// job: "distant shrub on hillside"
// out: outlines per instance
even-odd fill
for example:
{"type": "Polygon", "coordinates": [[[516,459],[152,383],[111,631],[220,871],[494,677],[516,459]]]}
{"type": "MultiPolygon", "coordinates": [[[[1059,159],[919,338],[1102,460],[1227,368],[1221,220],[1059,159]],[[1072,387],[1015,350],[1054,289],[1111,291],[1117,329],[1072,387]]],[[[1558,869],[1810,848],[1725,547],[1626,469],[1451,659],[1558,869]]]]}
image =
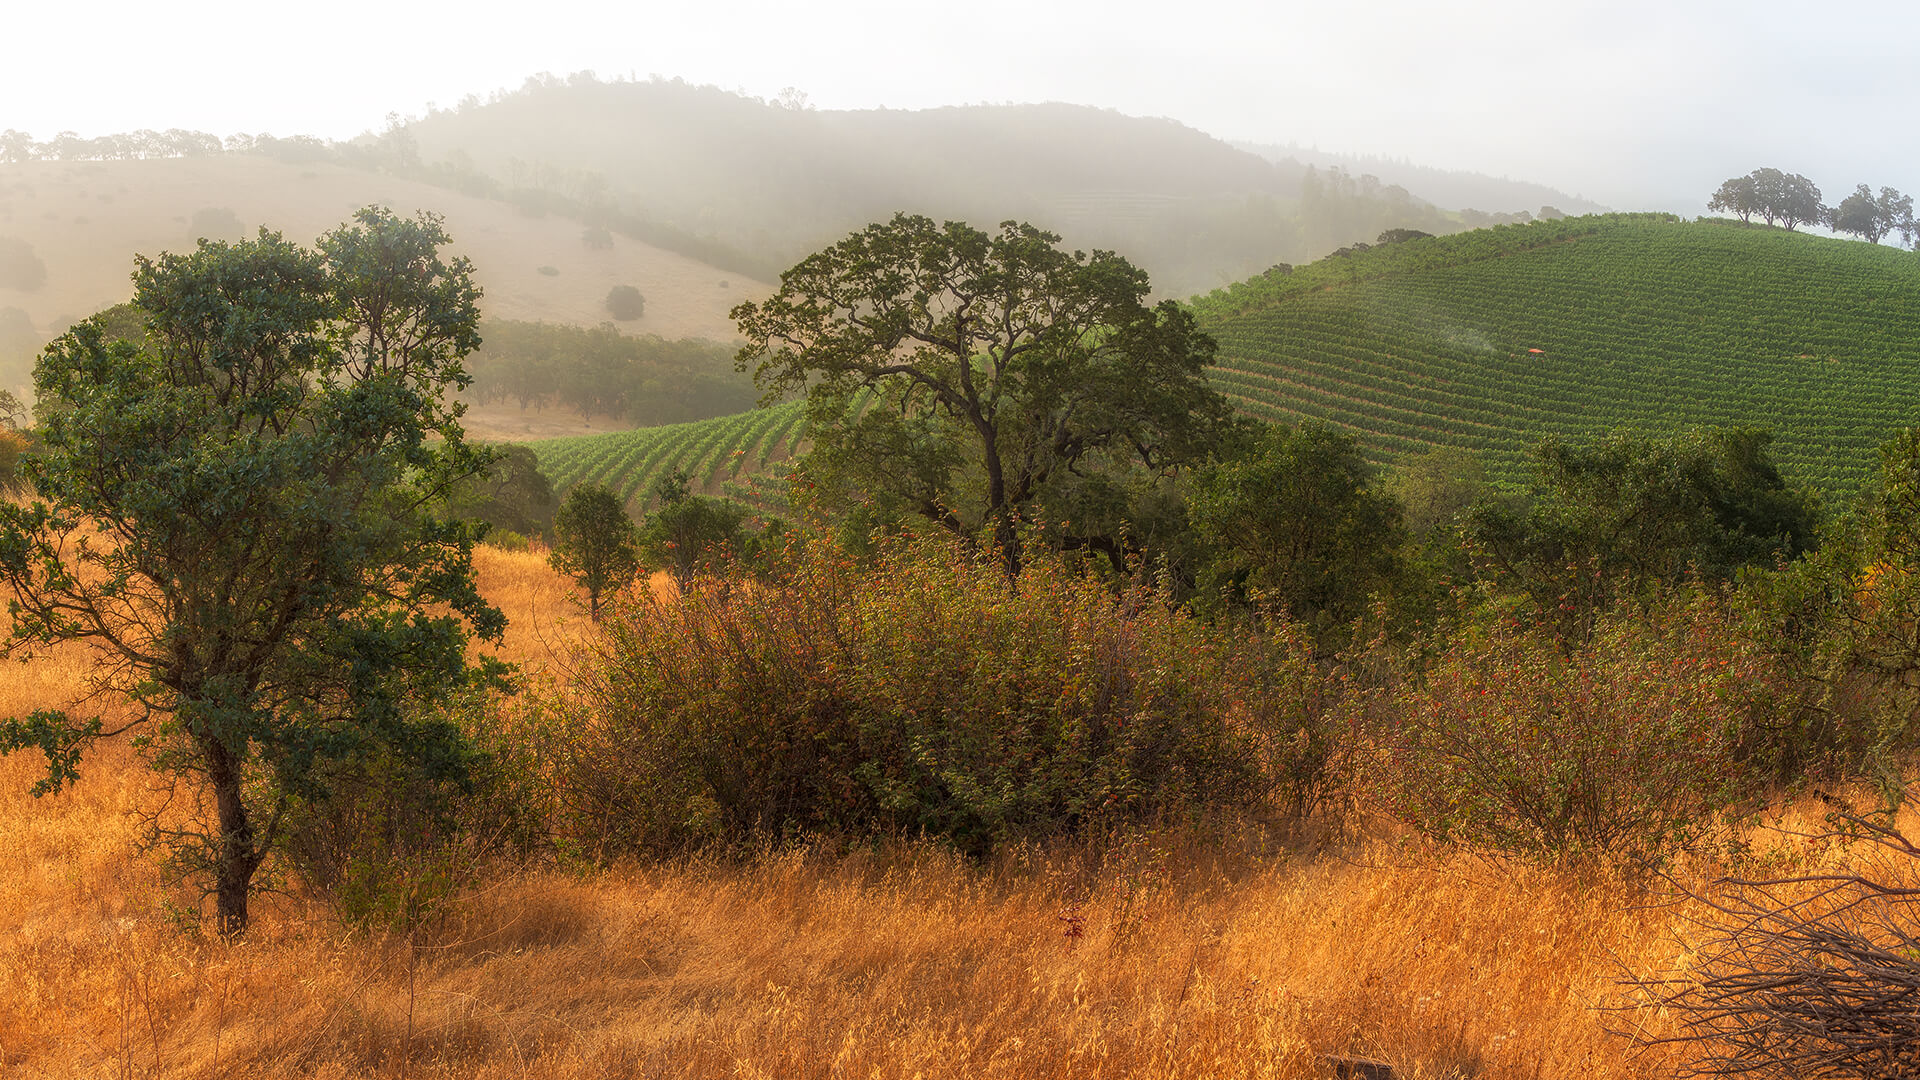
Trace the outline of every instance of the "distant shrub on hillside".
{"type": "Polygon", "coordinates": [[[20,358],[30,359],[33,353],[37,352],[41,341],[27,312],[19,307],[0,307],[0,366],[13,359],[20,358]]]}
{"type": "Polygon", "coordinates": [[[644,297],[636,287],[629,285],[621,285],[611,288],[604,302],[606,309],[617,321],[630,321],[639,319],[643,316],[645,305],[644,297]]]}
{"type": "Polygon", "coordinates": [[[189,238],[219,241],[234,241],[244,238],[245,229],[235,212],[225,207],[209,207],[194,211],[189,226],[189,238]]]}
{"type": "Polygon", "coordinates": [[[1380,233],[1377,238],[1377,243],[1381,245],[1406,242],[1417,239],[1431,239],[1433,234],[1421,230],[1404,228],[1390,228],[1380,233]]]}
{"type": "Polygon", "coordinates": [[[0,288],[28,291],[36,290],[44,285],[47,279],[45,264],[34,252],[32,246],[22,239],[11,236],[0,236],[0,288]]]}

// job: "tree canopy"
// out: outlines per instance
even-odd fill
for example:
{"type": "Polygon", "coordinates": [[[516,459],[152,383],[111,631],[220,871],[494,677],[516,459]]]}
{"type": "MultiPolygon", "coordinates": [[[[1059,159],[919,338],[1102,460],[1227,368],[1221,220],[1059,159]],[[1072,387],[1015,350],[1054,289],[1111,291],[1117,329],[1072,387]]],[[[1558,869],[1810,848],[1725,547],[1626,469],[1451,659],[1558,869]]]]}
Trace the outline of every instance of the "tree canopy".
{"type": "Polygon", "coordinates": [[[1859,184],[1855,191],[1830,210],[1828,222],[1835,231],[1858,235],[1870,243],[1877,243],[1885,236],[1898,231],[1911,242],[1915,232],[1912,198],[1890,187],[1882,187],[1877,197],[1867,184],[1859,184]]]}
{"type": "Polygon", "coordinates": [[[1729,178],[1711,195],[1708,204],[1710,210],[1734,214],[1747,223],[1756,212],[1770,225],[1778,224],[1791,231],[1801,224],[1821,222],[1824,213],[1821,191],[1809,179],[1798,174],[1787,174],[1778,169],[1762,167],[1743,177],[1729,178]]]}
{"type": "Polygon", "coordinates": [[[668,570],[683,587],[699,572],[740,554],[747,509],[739,503],[691,494],[688,475],[676,470],[655,485],[652,494],[656,507],[641,524],[637,547],[646,567],[668,570]]]}
{"type": "Polygon", "coordinates": [[[555,542],[548,559],[552,568],[573,577],[588,594],[590,617],[597,622],[600,618],[601,597],[608,589],[616,589],[632,581],[639,568],[638,530],[617,495],[606,488],[583,482],[570,489],[554,519],[555,542]]]}
{"type": "Polygon", "coordinates": [[[1817,513],[1809,495],[1787,485],[1770,458],[1770,433],[1749,429],[1710,429],[1663,441],[1622,435],[1582,448],[1551,440],[1540,447],[1538,472],[1530,508],[1488,503],[1476,508],[1468,530],[1488,576],[1525,592],[1542,613],[1558,613],[1569,627],[1576,627],[1610,597],[1638,597],[1696,574],[1709,581],[1727,581],[1743,566],[1769,566],[1813,548],[1817,513]]]}
{"type": "Polygon", "coordinates": [[[732,311],[747,342],[736,358],[771,396],[803,390],[809,395],[813,478],[834,477],[847,488],[965,535],[988,529],[1016,573],[1020,564],[1019,518],[1069,475],[1127,467],[1166,470],[1201,459],[1231,416],[1226,401],[1206,385],[1204,370],[1215,349],[1188,312],[1171,302],[1147,306],[1147,275],[1112,252],[1064,252],[1056,235],[1024,223],[1004,222],[997,233],[905,214],[851,235],[784,272],[776,295],[732,311]]]}
{"type": "Polygon", "coordinates": [[[1323,634],[1333,633],[1360,614],[1370,594],[1390,584],[1398,565],[1404,533],[1400,506],[1380,491],[1354,437],[1313,423],[1294,428],[1278,425],[1266,428],[1240,452],[1199,472],[1191,505],[1194,525],[1227,579],[1257,598],[1275,601],[1323,634]]]}
{"type": "MultiPolygon", "coordinates": [[[[497,641],[505,619],[477,593],[470,559],[475,528],[433,513],[451,487],[484,469],[488,455],[466,443],[450,393],[466,380],[460,359],[475,346],[478,293],[465,260],[440,258],[447,237],[436,217],[404,219],[370,207],[308,251],[263,228],[256,239],[137,261],[135,303],[147,326],[140,339],[111,338],[100,319],[84,321],[46,349],[34,373],[44,411],[26,476],[36,498],[29,504],[0,503],[0,582],[11,595],[7,654],[74,639],[97,646],[96,683],[132,702],[128,724],[154,767],[182,779],[199,798],[191,823],[155,822],[153,836],[183,869],[209,875],[222,930],[245,929],[251,885],[297,805],[326,799],[330,765],[375,753],[411,762],[435,778],[463,776],[466,750],[458,730],[427,707],[499,672],[466,656],[469,632],[497,641]]],[[[105,733],[103,720],[51,711],[0,721],[0,752],[37,746],[50,764],[41,792],[73,779],[85,748],[105,733]]]]}

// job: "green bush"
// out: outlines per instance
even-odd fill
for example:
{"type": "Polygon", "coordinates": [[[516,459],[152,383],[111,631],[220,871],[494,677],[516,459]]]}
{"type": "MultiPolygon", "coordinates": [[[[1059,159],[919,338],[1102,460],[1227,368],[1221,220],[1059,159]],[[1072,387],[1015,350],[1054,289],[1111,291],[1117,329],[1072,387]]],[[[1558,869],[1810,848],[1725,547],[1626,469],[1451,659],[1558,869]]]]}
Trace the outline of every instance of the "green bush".
{"type": "Polygon", "coordinates": [[[507,529],[490,529],[483,543],[489,546],[500,550],[512,552],[524,552],[529,550],[531,545],[529,539],[523,534],[507,529]]]}
{"type": "Polygon", "coordinates": [[[231,242],[245,239],[245,228],[233,210],[225,207],[206,207],[195,211],[191,218],[188,229],[189,238],[231,242]]]}
{"type": "Polygon", "coordinates": [[[637,544],[644,568],[670,571],[683,586],[701,571],[721,567],[740,556],[745,538],[744,525],[748,512],[746,507],[738,503],[690,494],[688,474],[676,470],[655,484],[652,497],[655,507],[642,524],[637,544]]]}
{"type": "MultiPolygon", "coordinates": [[[[575,829],[614,850],[660,850],[817,830],[933,835],[976,853],[1006,839],[1068,833],[1106,823],[1248,805],[1267,792],[1266,764],[1309,770],[1327,740],[1303,732],[1301,690],[1311,660],[1249,662],[1245,636],[1200,623],[1168,603],[1164,590],[1137,584],[1117,594],[1064,560],[1041,556],[1013,582],[997,560],[929,541],[883,541],[868,567],[823,541],[795,542],[771,585],[697,576],[675,595],[636,595],[607,621],[603,653],[590,668],[562,784],[575,829]]],[[[1287,794],[1298,802],[1314,798],[1311,782],[1287,794]]]]}
{"type": "Polygon", "coordinates": [[[1913,766],[1913,749],[1920,741],[1920,581],[1920,429],[1908,429],[1880,448],[1880,476],[1852,512],[1827,528],[1820,550],[1779,570],[1749,575],[1741,584],[1752,636],[1768,646],[1795,678],[1798,701],[1777,734],[1783,764],[1793,771],[1826,777],[1847,775],[1872,778],[1894,796],[1913,766]]]}
{"type": "Polygon", "coordinates": [[[47,282],[46,266],[26,241],[14,236],[0,236],[0,288],[28,291],[37,290],[47,282]]]}
{"type": "Polygon", "coordinates": [[[284,825],[283,849],[295,874],[351,926],[408,931],[443,913],[490,860],[530,854],[545,847],[552,799],[546,758],[554,741],[538,706],[475,695],[447,707],[439,719],[460,729],[459,752],[451,759],[413,760],[388,748],[331,762],[310,789],[290,803],[284,825]]]}
{"type": "Polygon", "coordinates": [[[639,319],[644,315],[645,302],[644,297],[636,287],[629,285],[621,285],[611,288],[604,301],[605,309],[618,321],[630,321],[639,319]]]}
{"type": "Polygon", "coordinates": [[[1570,648],[1548,628],[1505,620],[1464,630],[1417,676],[1387,690],[1379,753],[1370,760],[1371,784],[1391,814],[1422,833],[1496,854],[1546,862],[1565,860],[1619,864],[1656,863],[1706,837],[1722,815],[1758,793],[1767,771],[1759,757],[1759,722],[1784,691],[1779,672],[1757,646],[1740,633],[1724,603],[1695,597],[1639,613],[1618,607],[1598,617],[1592,637],[1570,648]]]}

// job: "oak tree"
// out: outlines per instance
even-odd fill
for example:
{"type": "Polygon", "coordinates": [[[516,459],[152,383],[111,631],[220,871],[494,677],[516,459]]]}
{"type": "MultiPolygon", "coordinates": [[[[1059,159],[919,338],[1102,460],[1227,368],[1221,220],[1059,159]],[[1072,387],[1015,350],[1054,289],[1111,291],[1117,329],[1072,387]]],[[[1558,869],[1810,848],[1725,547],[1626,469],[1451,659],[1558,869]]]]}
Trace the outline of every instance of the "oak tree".
{"type": "Polygon", "coordinates": [[[1896,231],[1911,241],[1915,231],[1912,198],[1890,187],[1882,187],[1877,197],[1868,185],[1860,184],[1853,193],[1832,209],[1828,222],[1835,231],[1858,235],[1870,243],[1877,243],[1884,237],[1896,231]]]}
{"type": "Polygon", "coordinates": [[[466,260],[440,257],[447,237],[436,217],[401,218],[370,207],[308,251],[263,228],[256,239],[138,260],[133,286],[146,333],[117,337],[98,318],[82,322],[47,348],[35,369],[39,451],[25,467],[33,501],[0,504],[0,586],[9,596],[10,630],[0,649],[11,656],[56,642],[81,641],[96,647],[95,684],[131,705],[114,721],[51,710],[0,721],[0,752],[37,747],[49,763],[39,794],[75,779],[83,752],[100,738],[130,729],[149,763],[193,796],[190,814],[153,821],[150,840],[167,848],[176,867],[208,879],[223,933],[246,928],[253,881],[299,806],[325,801],[333,768],[360,755],[399,757],[439,780],[462,776],[469,751],[457,728],[426,706],[499,675],[499,665],[468,660],[469,633],[497,641],[506,620],[478,594],[470,559],[476,528],[434,513],[449,488],[486,467],[488,454],[466,443],[451,392],[466,382],[461,358],[477,345],[478,291],[466,260]]]}
{"type": "Polygon", "coordinates": [[[1195,529],[1214,554],[1215,568],[1228,583],[1254,598],[1278,604],[1323,636],[1334,636],[1363,611],[1369,596],[1389,586],[1398,569],[1405,537],[1402,507],[1382,491],[1354,436],[1310,422],[1297,427],[1271,425],[1221,460],[1198,471],[1190,510],[1195,529]]]}
{"type": "Polygon", "coordinates": [[[553,521],[555,541],[548,560],[556,571],[572,576],[588,594],[590,617],[599,622],[602,594],[630,583],[639,569],[638,530],[616,494],[601,486],[582,482],[570,489],[553,521]]]}
{"type": "Polygon", "coordinates": [[[1054,233],[1009,220],[995,232],[901,213],[888,222],[869,226],[784,272],[779,290],[765,301],[742,303],[731,312],[747,342],[736,359],[771,396],[806,391],[814,450],[808,467],[843,478],[846,487],[970,537],[984,530],[996,543],[1011,574],[1021,568],[1019,518],[1074,474],[1132,468],[1163,472],[1202,458],[1231,414],[1225,400],[1207,386],[1204,370],[1216,347],[1188,312],[1170,301],[1149,306],[1147,274],[1112,252],[1068,252],[1054,233]]]}

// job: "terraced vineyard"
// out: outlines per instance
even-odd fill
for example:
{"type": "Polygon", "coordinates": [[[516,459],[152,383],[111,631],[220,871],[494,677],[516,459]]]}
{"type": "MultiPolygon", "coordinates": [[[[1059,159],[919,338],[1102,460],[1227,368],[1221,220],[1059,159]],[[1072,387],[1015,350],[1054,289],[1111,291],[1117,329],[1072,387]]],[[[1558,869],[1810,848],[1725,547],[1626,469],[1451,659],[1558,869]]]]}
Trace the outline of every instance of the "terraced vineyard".
{"type": "Polygon", "coordinates": [[[1920,424],[1920,256],[1887,247],[1714,222],[1685,223],[1664,215],[1615,215],[1500,228],[1381,247],[1249,282],[1193,302],[1205,326],[1222,344],[1214,384],[1250,414],[1274,420],[1317,419],[1361,432],[1371,455],[1382,459],[1445,444],[1480,453],[1496,479],[1522,480],[1530,447],[1549,434],[1584,440],[1621,428],[1656,434],[1687,425],[1762,425],[1776,432],[1775,454],[1792,477],[1836,494],[1854,488],[1873,472],[1875,448],[1899,427],[1920,424]]]}
{"type": "Polygon", "coordinates": [[[688,473],[694,492],[730,496],[777,511],[785,502],[778,492],[759,489],[752,482],[775,464],[792,456],[804,433],[804,402],[795,401],[768,408],[695,422],[636,429],[632,431],[530,442],[542,470],[560,493],[583,481],[608,486],[637,511],[652,486],[676,469],[688,473]]]}

